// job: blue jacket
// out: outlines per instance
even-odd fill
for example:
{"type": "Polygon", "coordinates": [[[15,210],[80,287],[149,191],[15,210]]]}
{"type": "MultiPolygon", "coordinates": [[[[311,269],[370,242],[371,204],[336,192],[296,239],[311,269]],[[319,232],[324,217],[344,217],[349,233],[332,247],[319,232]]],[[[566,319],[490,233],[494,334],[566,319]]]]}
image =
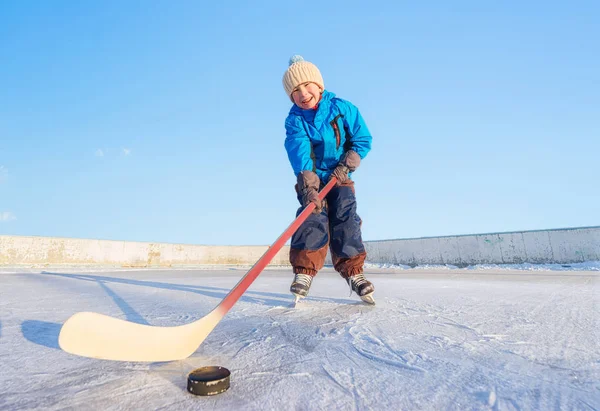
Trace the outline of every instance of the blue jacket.
{"type": "Polygon", "coordinates": [[[338,164],[343,153],[348,150],[354,150],[363,159],[371,149],[372,137],[357,107],[345,100],[336,97],[334,93],[325,90],[319,103],[317,110],[304,110],[295,105],[291,109],[285,122],[286,134],[285,146],[289,160],[296,175],[305,170],[310,170],[315,172],[323,182],[328,181],[330,175],[338,164]]]}

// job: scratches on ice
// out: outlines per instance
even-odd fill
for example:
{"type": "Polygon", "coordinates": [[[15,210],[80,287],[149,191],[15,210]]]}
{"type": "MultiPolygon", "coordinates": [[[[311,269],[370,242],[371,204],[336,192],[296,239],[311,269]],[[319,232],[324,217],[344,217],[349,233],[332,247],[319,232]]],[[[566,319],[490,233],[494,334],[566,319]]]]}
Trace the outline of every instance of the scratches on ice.
{"type": "Polygon", "coordinates": [[[349,331],[352,338],[352,346],[357,353],[368,359],[401,368],[419,372],[424,372],[426,371],[422,368],[413,364],[423,358],[409,351],[404,351],[395,349],[382,338],[378,336],[367,328],[358,329],[357,327],[352,327],[349,331]]]}

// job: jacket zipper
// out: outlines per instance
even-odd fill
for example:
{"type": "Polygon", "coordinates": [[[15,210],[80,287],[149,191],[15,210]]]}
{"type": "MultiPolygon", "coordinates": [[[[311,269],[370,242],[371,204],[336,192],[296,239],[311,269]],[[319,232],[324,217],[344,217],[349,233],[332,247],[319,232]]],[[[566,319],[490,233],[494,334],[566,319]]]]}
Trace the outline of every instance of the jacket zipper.
{"type": "Polygon", "coordinates": [[[339,147],[341,143],[341,138],[339,130],[337,123],[338,118],[343,117],[343,115],[342,114],[338,114],[330,123],[334,130],[335,135],[336,139],[336,149],[339,149],[339,147]]]}

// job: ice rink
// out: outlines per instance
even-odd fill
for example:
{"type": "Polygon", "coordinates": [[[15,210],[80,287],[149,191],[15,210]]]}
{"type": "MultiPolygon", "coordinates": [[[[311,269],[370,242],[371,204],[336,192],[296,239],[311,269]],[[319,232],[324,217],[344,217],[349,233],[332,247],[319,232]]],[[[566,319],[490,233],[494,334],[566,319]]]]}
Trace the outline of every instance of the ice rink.
{"type": "Polygon", "coordinates": [[[291,308],[292,298],[288,291],[292,277],[289,269],[266,269],[193,355],[185,360],[161,363],[114,362],[84,358],[65,353],[57,346],[61,323],[78,311],[93,311],[144,324],[167,326],[187,324],[209,313],[245,273],[245,269],[94,270],[93,269],[3,269],[0,276],[0,410],[35,409],[97,409],[350,410],[441,410],[599,410],[600,402],[600,271],[546,271],[455,269],[369,269],[365,274],[375,285],[377,306],[364,306],[335,272],[326,268],[314,280],[310,295],[298,308],[291,308]],[[197,397],[186,392],[186,376],[193,369],[207,365],[221,365],[231,370],[231,389],[215,397],[197,397]]]}

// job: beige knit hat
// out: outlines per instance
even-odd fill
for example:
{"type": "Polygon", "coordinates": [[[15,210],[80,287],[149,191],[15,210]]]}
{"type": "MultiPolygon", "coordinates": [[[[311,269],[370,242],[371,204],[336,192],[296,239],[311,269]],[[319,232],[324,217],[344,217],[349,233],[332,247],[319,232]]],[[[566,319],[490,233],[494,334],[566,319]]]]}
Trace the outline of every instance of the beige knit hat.
{"type": "Polygon", "coordinates": [[[287,95],[293,101],[291,95],[294,89],[299,85],[306,82],[312,82],[318,85],[324,91],[324,82],[321,74],[318,68],[314,64],[304,60],[303,56],[295,55],[289,59],[289,66],[283,77],[283,85],[287,95]]]}

